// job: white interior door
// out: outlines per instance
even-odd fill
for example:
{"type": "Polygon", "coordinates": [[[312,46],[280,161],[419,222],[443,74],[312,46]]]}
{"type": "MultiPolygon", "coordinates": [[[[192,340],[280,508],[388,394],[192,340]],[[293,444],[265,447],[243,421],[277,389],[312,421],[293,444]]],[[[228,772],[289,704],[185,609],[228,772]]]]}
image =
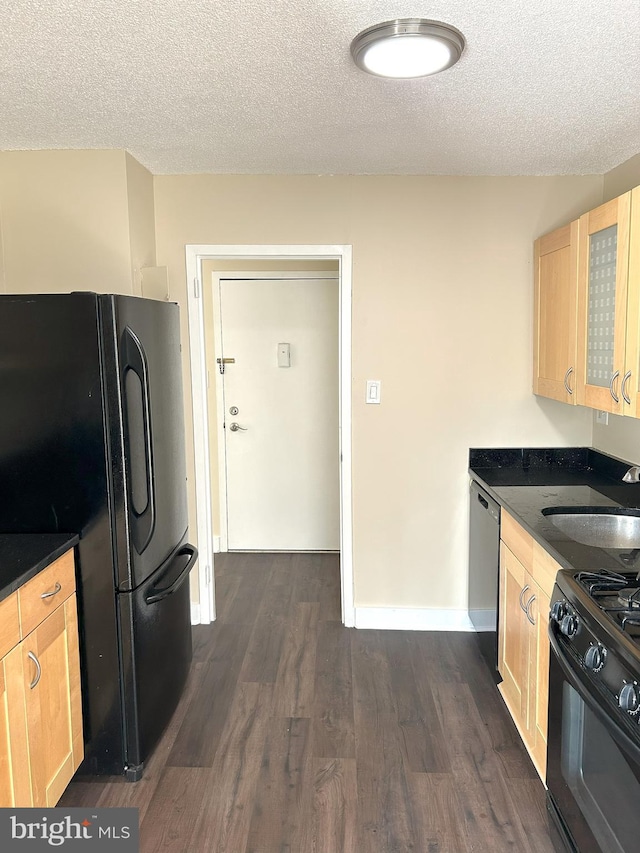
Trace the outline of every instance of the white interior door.
{"type": "Polygon", "coordinates": [[[338,321],[339,289],[337,279],[220,279],[219,294],[219,356],[226,359],[222,381],[224,428],[227,546],[228,550],[339,550],[340,532],[339,485],[339,325],[338,321]]]}

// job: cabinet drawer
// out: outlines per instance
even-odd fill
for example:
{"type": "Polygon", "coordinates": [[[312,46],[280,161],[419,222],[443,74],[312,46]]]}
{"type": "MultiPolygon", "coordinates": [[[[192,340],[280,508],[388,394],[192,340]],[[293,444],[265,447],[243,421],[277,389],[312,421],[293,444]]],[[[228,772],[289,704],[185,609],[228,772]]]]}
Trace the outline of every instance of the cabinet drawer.
{"type": "Polygon", "coordinates": [[[533,538],[503,509],[501,513],[501,538],[512,552],[527,570],[531,570],[533,559],[533,538]]]}
{"type": "Polygon", "coordinates": [[[75,591],[75,577],[74,550],[70,550],[18,590],[21,634],[23,638],[32,631],[54,610],[75,591]]]}
{"type": "Polygon", "coordinates": [[[525,568],[520,561],[506,545],[503,541],[500,550],[500,563],[503,568],[511,574],[520,587],[524,587],[526,583],[527,573],[525,568]]]}
{"type": "Polygon", "coordinates": [[[551,597],[556,576],[558,571],[562,568],[545,549],[536,542],[533,542],[533,569],[532,574],[534,579],[540,587],[547,597],[551,597]]]}
{"type": "Polygon", "coordinates": [[[18,605],[18,594],[15,592],[0,602],[0,659],[20,641],[20,629],[18,605]]]}

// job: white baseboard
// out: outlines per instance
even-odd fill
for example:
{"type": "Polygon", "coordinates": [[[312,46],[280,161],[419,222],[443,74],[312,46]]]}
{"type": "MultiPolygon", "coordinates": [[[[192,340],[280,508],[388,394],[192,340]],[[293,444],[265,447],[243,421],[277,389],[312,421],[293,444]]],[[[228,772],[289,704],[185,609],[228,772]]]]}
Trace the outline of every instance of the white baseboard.
{"type": "Polygon", "coordinates": [[[214,536],[213,539],[213,552],[216,553],[220,553],[221,545],[221,537],[219,536],[214,536]]]}
{"type": "Polygon", "coordinates": [[[497,614],[496,609],[478,609],[469,611],[469,616],[474,630],[478,632],[496,631],[496,626],[497,614]]]}
{"type": "Polygon", "coordinates": [[[419,608],[355,607],[355,627],[362,629],[401,630],[436,631],[474,631],[467,610],[456,610],[419,608]]]}
{"type": "Polygon", "coordinates": [[[192,601],[191,604],[191,624],[196,625],[201,624],[200,609],[200,604],[192,601]]]}

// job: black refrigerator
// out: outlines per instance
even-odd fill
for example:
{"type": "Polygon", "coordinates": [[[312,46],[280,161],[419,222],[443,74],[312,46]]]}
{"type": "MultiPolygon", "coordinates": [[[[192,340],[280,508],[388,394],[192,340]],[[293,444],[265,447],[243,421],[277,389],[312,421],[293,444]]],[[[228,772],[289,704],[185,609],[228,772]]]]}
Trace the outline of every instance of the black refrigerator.
{"type": "Polygon", "coordinates": [[[77,563],[85,757],[80,774],[123,774],[132,781],[141,778],[145,763],[175,710],[187,677],[192,655],[188,574],[198,554],[188,538],[179,306],[135,297],[85,293],[0,296],[0,532],[23,533],[78,532],[77,563]]]}

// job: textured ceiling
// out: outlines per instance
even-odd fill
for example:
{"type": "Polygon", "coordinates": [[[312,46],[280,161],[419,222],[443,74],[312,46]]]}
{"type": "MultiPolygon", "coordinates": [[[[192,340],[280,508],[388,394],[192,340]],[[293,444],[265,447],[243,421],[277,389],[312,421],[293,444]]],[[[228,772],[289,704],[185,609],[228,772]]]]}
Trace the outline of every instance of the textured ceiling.
{"type": "Polygon", "coordinates": [[[0,149],[75,148],[125,148],[154,173],[296,173],[518,175],[602,173],[640,151],[640,0],[397,0],[252,0],[4,0],[0,8],[0,149]],[[463,32],[468,44],[459,64],[438,76],[412,81],[387,81],[361,73],[351,62],[350,40],[364,27],[396,17],[424,17],[449,22],[463,32]]]}

